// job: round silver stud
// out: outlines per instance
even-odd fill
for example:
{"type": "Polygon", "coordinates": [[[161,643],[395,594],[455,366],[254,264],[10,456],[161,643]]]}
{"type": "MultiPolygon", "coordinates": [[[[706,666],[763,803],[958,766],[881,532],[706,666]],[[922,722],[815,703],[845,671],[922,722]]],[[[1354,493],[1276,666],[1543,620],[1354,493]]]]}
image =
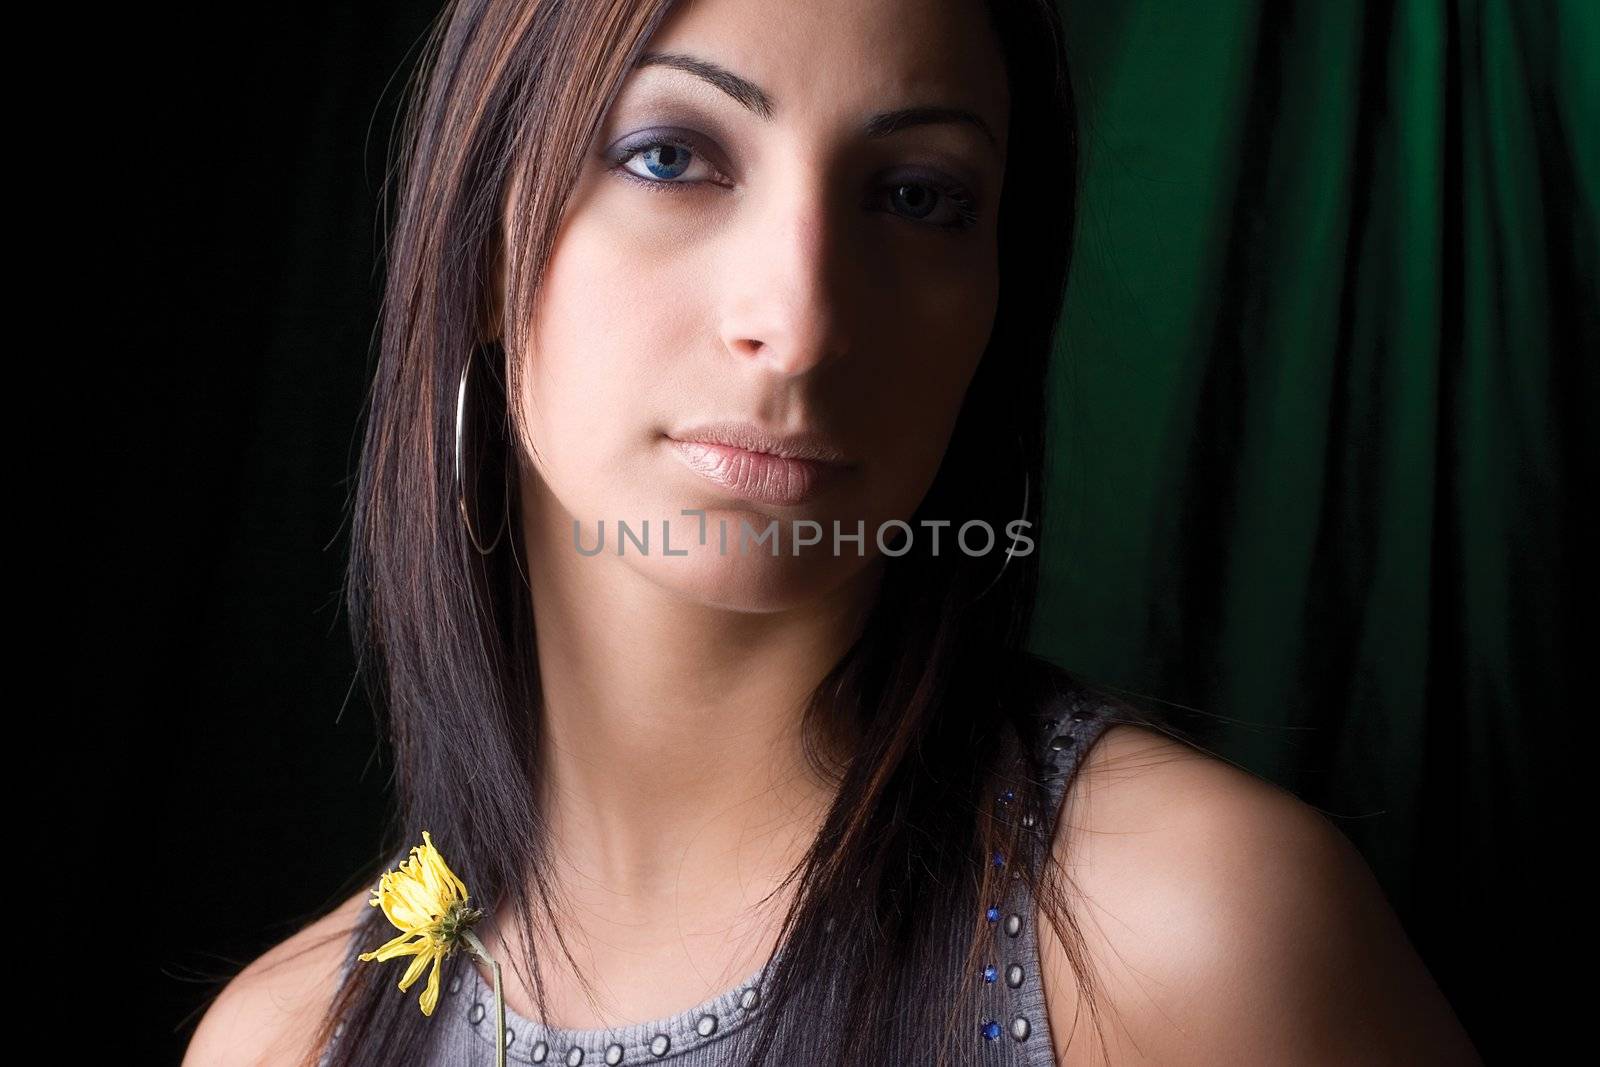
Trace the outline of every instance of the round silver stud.
{"type": "Polygon", "coordinates": [[[475,1002],[469,1010],[468,1017],[470,1023],[475,1025],[482,1021],[485,1013],[484,1005],[480,1002],[475,1002]]]}
{"type": "Polygon", "coordinates": [[[759,1004],[760,996],[759,990],[753,987],[744,991],[740,999],[740,1007],[744,1010],[748,1011],[753,1009],[759,1004]]]}
{"type": "Polygon", "coordinates": [[[1006,918],[1004,928],[1008,936],[1015,937],[1020,933],[1022,922],[1020,915],[1013,913],[1006,918]]]}
{"type": "Polygon", "coordinates": [[[567,1067],[578,1067],[583,1061],[584,1055],[583,1048],[574,1046],[569,1049],[566,1059],[567,1067]]]}
{"type": "Polygon", "coordinates": [[[605,1063],[613,1066],[621,1063],[624,1055],[624,1051],[621,1045],[614,1043],[605,1049],[605,1063]]]}
{"type": "Polygon", "coordinates": [[[447,985],[447,991],[451,994],[458,993],[461,986],[461,976],[458,974],[452,976],[447,985]]]}
{"type": "Polygon", "coordinates": [[[1008,986],[1012,988],[1016,988],[1020,986],[1024,979],[1024,973],[1023,969],[1020,965],[1014,964],[1008,967],[1006,973],[1006,981],[1008,986]]]}
{"type": "Polygon", "coordinates": [[[1064,733],[1056,735],[1052,738],[1049,745],[1050,750],[1054,752],[1060,752],[1070,747],[1074,742],[1073,737],[1069,734],[1064,733]]]}
{"type": "Polygon", "coordinates": [[[544,1063],[548,1057],[549,1047],[545,1041],[541,1040],[536,1042],[531,1051],[531,1059],[536,1063],[544,1063]]]}
{"type": "Polygon", "coordinates": [[[665,1034],[658,1033],[653,1039],[649,1047],[651,1053],[655,1056],[660,1057],[665,1055],[671,1047],[670,1038],[665,1034]]]}
{"type": "Polygon", "coordinates": [[[333,1038],[339,1038],[343,1033],[346,1026],[345,1022],[341,1019],[336,1025],[333,1032],[333,1038]]]}
{"type": "Polygon", "coordinates": [[[718,1022],[714,1015],[707,1014],[700,1017],[696,1025],[696,1031],[701,1036],[709,1036],[715,1032],[717,1028],[718,1022]]]}
{"type": "Polygon", "coordinates": [[[1018,1041],[1022,1041],[1026,1039],[1031,1032],[1031,1027],[1027,1018],[1022,1016],[1015,1017],[1011,1023],[1010,1030],[1011,1036],[1018,1041]]]}

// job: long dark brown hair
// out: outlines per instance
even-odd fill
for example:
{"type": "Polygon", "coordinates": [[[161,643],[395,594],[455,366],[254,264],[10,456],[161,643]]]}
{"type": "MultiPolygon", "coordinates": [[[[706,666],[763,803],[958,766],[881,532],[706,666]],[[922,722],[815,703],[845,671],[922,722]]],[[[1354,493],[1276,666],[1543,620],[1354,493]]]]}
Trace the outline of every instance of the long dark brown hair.
{"type": "MultiPolygon", "coordinates": [[[[517,368],[495,325],[528,322],[568,200],[590,145],[636,59],[673,4],[670,0],[456,0],[440,14],[411,86],[399,148],[380,345],[353,502],[347,601],[363,675],[392,742],[397,800],[386,859],[364,875],[370,885],[429,830],[480,906],[518,920],[522,955],[508,963],[529,980],[542,1016],[546,994],[533,959],[537,929],[561,936],[546,875],[547,830],[536,787],[542,700],[514,484],[517,368]],[[474,353],[463,480],[481,544],[504,522],[504,537],[483,556],[460,521],[455,464],[456,396],[465,361],[474,353]],[[509,309],[497,308],[493,281],[503,268],[509,309]],[[504,219],[515,220],[503,247],[497,238],[504,219]]],[[[829,1019],[839,1063],[962,1063],[955,1028],[971,1024],[965,1001],[986,930],[980,902],[999,898],[1012,871],[1024,878],[1062,940],[1092,1014],[1094,983],[1046,843],[1014,821],[994,818],[993,796],[1010,787],[1024,806],[1043,807],[1044,786],[1001,759],[1010,739],[1029,736],[1035,701],[1016,690],[1038,584],[1038,556],[909,553],[887,561],[877,601],[855,643],[811,695],[805,718],[807,744],[844,725],[858,742],[847,766],[826,769],[839,789],[819,835],[800,865],[750,1063],[820,1063],[782,1018],[829,1019]],[[971,924],[969,965],[956,975],[943,963],[952,924],[971,924]],[[828,980],[843,980],[846,1000],[827,1002],[828,980]],[[1004,876],[985,860],[998,851],[1013,858],[1004,876]]],[[[1051,0],[984,0],[1007,63],[1012,107],[999,219],[1000,296],[994,329],[921,514],[982,519],[998,532],[1020,515],[1038,529],[1044,472],[1046,376],[1070,258],[1077,187],[1076,120],[1060,20],[1051,0]],[[997,472],[992,441],[1016,443],[997,472]]],[[[348,970],[317,1034],[331,1067],[417,1062],[439,1026],[394,989],[393,966],[359,964],[348,970]]],[[[364,948],[393,936],[380,909],[365,909],[353,937],[364,948]]],[[[471,963],[458,953],[445,962],[445,979],[471,963]]]]}

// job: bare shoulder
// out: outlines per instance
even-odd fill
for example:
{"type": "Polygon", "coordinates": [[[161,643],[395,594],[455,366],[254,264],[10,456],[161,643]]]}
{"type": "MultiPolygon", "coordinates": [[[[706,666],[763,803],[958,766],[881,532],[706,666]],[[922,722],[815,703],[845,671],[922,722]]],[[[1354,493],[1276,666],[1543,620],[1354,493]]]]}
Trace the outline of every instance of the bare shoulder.
{"type": "Polygon", "coordinates": [[[1367,864],[1343,833],[1319,812],[1270,782],[1145,726],[1112,724],[1088,752],[1065,795],[1051,853],[1068,882],[1066,899],[1079,927],[1101,1011],[1097,1028],[1082,1002],[1080,982],[1053,927],[1040,915],[1037,928],[1051,1040],[1060,1064],[1168,1064],[1481,1064],[1456,1017],[1409,941],[1367,864]]]}
{"type": "Polygon", "coordinates": [[[184,1067],[250,1067],[263,1064],[300,1064],[310,1059],[315,1032],[334,994],[348,939],[372,893],[364,888],[329,913],[268,950],[237,974],[217,996],[198,1025],[182,1061],[184,1067]]]}

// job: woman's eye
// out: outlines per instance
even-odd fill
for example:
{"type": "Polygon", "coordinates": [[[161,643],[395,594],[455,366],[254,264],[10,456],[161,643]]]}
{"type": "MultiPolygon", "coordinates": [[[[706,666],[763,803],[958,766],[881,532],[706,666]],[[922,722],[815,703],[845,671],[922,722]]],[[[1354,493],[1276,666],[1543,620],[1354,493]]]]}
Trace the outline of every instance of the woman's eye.
{"type": "Polygon", "coordinates": [[[694,180],[681,180],[694,169],[697,162],[704,173],[701,180],[718,178],[717,172],[697,156],[694,146],[684,141],[673,139],[660,139],[642,143],[624,150],[614,165],[631,177],[649,185],[694,184],[694,180]]]}
{"type": "Polygon", "coordinates": [[[947,229],[968,229],[977,223],[976,201],[960,187],[920,182],[900,182],[886,187],[892,210],[910,219],[947,229]]]}

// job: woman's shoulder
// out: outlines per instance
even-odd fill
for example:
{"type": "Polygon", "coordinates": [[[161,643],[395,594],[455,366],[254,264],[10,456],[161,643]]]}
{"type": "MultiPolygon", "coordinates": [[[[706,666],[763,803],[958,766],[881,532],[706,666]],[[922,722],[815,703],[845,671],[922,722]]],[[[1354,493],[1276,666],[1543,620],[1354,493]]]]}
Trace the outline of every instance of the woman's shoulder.
{"type": "Polygon", "coordinates": [[[1290,792],[1163,730],[1155,720],[1137,713],[1118,719],[1123,702],[1078,692],[1062,699],[1093,707],[1100,725],[1064,787],[1052,829],[1052,865],[1070,878],[1067,897],[1093,974],[1102,1024],[1098,1029],[1082,1009],[1078,976],[1047,917],[1038,915],[1041,971],[1057,1060],[1062,1064],[1101,1062],[1107,1052],[1115,1063],[1477,1063],[1476,1053],[1406,936],[1365,861],[1337,826],[1290,792]]]}
{"type": "Polygon", "coordinates": [[[365,888],[252,961],[223,988],[206,1011],[188,1045],[183,1061],[184,1067],[224,1067],[266,1064],[296,1064],[309,1062],[319,1025],[335,994],[353,931],[372,892],[365,888]]]}

